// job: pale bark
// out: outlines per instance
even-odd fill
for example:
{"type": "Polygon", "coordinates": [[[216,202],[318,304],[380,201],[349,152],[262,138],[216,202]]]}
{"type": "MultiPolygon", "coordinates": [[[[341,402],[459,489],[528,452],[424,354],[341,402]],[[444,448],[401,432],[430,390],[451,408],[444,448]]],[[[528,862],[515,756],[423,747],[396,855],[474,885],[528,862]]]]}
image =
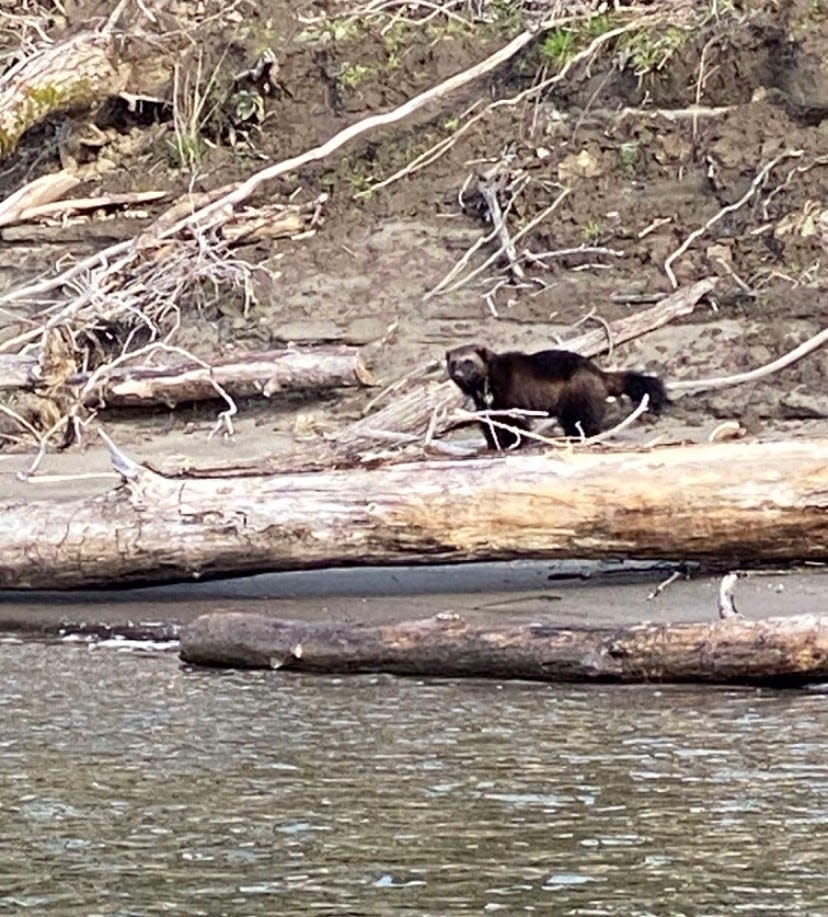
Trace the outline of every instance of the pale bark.
{"type": "Polygon", "coordinates": [[[229,360],[213,362],[208,366],[188,363],[162,367],[129,366],[104,372],[99,378],[84,376],[71,377],[66,384],[81,391],[84,402],[98,406],[140,407],[161,403],[170,405],[219,397],[217,385],[234,397],[262,396],[269,397],[281,391],[296,390],[318,390],[371,384],[372,379],[356,348],[341,346],[300,351],[294,350],[269,351],[240,354],[229,360]]]}
{"type": "Polygon", "coordinates": [[[617,452],[558,451],[545,454],[512,454],[467,460],[444,460],[307,473],[203,478],[165,478],[115,452],[115,468],[127,479],[124,486],[96,499],[51,503],[22,499],[0,505],[0,587],[66,588],[103,583],[172,580],[261,571],[371,564],[425,563],[567,557],[695,560],[714,567],[828,560],[828,439],[763,443],[720,443],[617,452]]]}
{"type": "MultiPolygon", "coordinates": [[[[77,373],[66,380],[66,389],[85,404],[96,407],[137,407],[161,404],[172,406],[181,403],[222,397],[218,386],[233,397],[270,396],[282,391],[319,390],[370,385],[374,382],[357,349],[349,346],[332,346],[293,350],[262,351],[237,354],[230,359],[201,364],[189,361],[163,366],[124,365],[110,369],[105,366],[94,373],[77,373]]],[[[26,355],[0,355],[0,390],[21,388],[37,391],[42,382],[41,368],[36,358],[26,355]]]]}
{"type": "Polygon", "coordinates": [[[0,78],[0,159],[13,151],[23,133],[52,113],[86,107],[101,102],[109,96],[118,92],[126,85],[126,69],[118,59],[113,35],[88,31],[76,35],[66,41],[50,45],[17,64],[0,78]]]}
{"type": "Polygon", "coordinates": [[[199,617],[181,630],[181,658],[196,665],[250,668],[269,668],[326,674],[385,673],[414,676],[516,678],[555,682],[675,682],[732,683],[792,686],[828,679],[828,616],[805,615],[754,620],[741,617],[700,623],[644,624],[614,628],[572,628],[533,623],[478,625],[448,614],[421,620],[385,624],[332,622],[305,623],[284,621],[256,613],[220,612],[199,617]]]}
{"type": "Polygon", "coordinates": [[[27,388],[32,388],[35,384],[35,375],[38,365],[37,359],[33,356],[16,354],[10,355],[0,354],[0,390],[27,388]]]}
{"type": "Polygon", "coordinates": [[[23,214],[33,209],[52,204],[60,199],[79,184],[81,179],[67,171],[63,171],[42,176],[28,183],[10,195],[0,203],[0,227],[20,221],[23,214]]]}

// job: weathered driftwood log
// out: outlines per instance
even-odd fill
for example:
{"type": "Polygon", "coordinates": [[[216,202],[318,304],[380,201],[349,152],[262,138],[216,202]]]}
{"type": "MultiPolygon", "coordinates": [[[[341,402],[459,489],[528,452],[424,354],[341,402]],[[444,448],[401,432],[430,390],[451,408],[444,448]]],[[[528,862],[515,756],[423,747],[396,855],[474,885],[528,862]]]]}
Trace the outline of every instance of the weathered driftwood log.
{"type": "Polygon", "coordinates": [[[185,662],[208,666],[285,669],[326,674],[377,673],[418,676],[517,678],[556,682],[690,682],[795,685],[828,679],[828,616],[802,615],[783,618],[751,620],[740,617],[703,623],[642,624],[617,628],[560,627],[540,623],[485,625],[472,624],[455,615],[440,615],[428,619],[384,624],[328,622],[306,623],[283,621],[255,613],[226,612],[203,615],[181,629],[181,657],[185,662]]]}
{"type": "Polygon", "coordinates": [[[67,384],[81,392],[84,402],[101,406],[142,406],[161,403],[170,405],[219,397],[217,385],[236,398],[257,395],[269,397],[282,390],[322,389],[368,385],[373,381],[356,348],[344,346],[322,348],[257,352],[237,355],[229,360],[212,362],[208,367],[191,362],[163,367],[132,366],[106,371],[98,378],[89,375],[71,377],[67,384]]]}
{"type": "Polygon", "coordinates": [[[101,583],[172,580],[234,573],[352,565],[476,561],[520,558],[625,557],[697,560],[712,567],[828,559],[828,439],[764,443],[719,443],[628,452],[567,451],[413,463],[308,473],[196,479],[166,478],[116,453],[113,459],[126,484],[98,498],[56,503],[34,501],[29,497],[0,504],[0,587],[67,588],[101,583]]]}
{"type": "MultiPolygon", "coordinates": [[[[66,387],[86,404],[98,407],[148,406],[161,403],[172,406],[179,403],[220,398],[219,386],[235,398],[259,395],[270,397],[280,391],[309,389],[314,390],[371,385],[374,380],[356,348],[345,346],[331,346],[293,350],[263,351],[238,354],[231,359],[202,364],[186,361],[160,367],[133,365],[76,374],[66,380],[66,387]]],[[[20,388],[37,390],[41,382],[41,366],[37,359],[29,355],[0,355],[0,389],[20,388]]]]}
{"type": "Polygon", "coordinates": [[[9,154],[25,131],[53,113],[92,105],[123,89],[126,84],[127,69],[117,55],[115,39],[111,33],[87,31],[77,34],[66,41],[47,46],[15,65],[0,78],[0,158],[9,154]]]}

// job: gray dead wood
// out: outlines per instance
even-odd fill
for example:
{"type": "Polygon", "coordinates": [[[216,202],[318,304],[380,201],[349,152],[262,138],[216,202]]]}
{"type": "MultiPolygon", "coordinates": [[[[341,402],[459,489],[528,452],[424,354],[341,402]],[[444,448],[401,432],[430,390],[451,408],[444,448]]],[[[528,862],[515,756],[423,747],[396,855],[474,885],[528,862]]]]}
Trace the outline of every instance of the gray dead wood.
{"type": "Polygon", "coordinates": [[[113,463],[125,484],[97,498],[61,502],[37,501],[29,491],[0,505],[0,588],[68,588],[99,584],[175,581],[201,577],[323,567],[506,560],[524,558],[629,558],[697,561],[710,569],[828,560],[828,439],[758,443],[745,441],[610,452],[579,450],[499,455],[463,460],[440,460],[303,473],[202,478],[168,478],[139,465],[114,448],[113,463]]]}
{"type": "Polygon", "coordinates": [[[23,133],[51,114],[92,106],[124,88],[128,74],[123,62],[118,59],[115,36],[110,33],[87,31],[75,35],[65,41],[49,45],[15,65],[0,78],[0,159],[13,151],[23,133]]]}
{"type": "Polygon", "coordinates": [[[456,615],[440,615],[427,619],[396,623],[290,622],[257,613],[221,612],[200,616],[181,630],[181,658],[192,665],[259,668],[327,674],[386,673],[409,676],[515,678],[555,682],[675,682],[795,686],[828,679],[828,616],[807,615],[755,620],[740,618],[697,623],[645,624],[614,628],[559,627],[541,623],[473,624],[456,615]]]}
{"type": "MultiPolygon", "coordinates": [[[[240,353],[229,359],[202,364],[186,361],[160,366],[128,365],[70,376],[65,383],[68,390],[87,405],[95,407],[135,407],[176,404],[222,397],[220,388],[233,397],[270,396],[282,391],[323,390],[374,384],[357,348],[346,346],[240,353]]],[[[42,383],[38,359],[28,355],[0,355],[0,390],[20,388],[37,391],[42,383]]]]}
{"type": "Polygon", "coordinates": [[[98,406],[119,407],[149,406],[161,403],[171,405],[220,397],[217,385],[234,397],[262,396],[269,397],[281,391],[296,390],[321,390],[372,384],[372,378],[355,347],[340,346],[324,348],[255,352],[240,354],[229,360],[211,362],[208,367],[191,362],[162,367],[130,366],[107,371],[90,385],[90,377],[82,375],[71,377],[66,384],[83,392],[84,402],[98,406]]]}

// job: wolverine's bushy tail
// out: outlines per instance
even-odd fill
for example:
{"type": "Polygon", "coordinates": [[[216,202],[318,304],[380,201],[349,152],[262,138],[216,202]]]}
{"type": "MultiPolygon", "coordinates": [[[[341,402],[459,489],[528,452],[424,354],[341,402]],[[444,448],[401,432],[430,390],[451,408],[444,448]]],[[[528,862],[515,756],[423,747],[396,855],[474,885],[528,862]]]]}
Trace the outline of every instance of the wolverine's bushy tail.
{"type": "Polygon", "coordinates": [[[656,414],[660,414],[664,407],[670,403],[666,390],[662,382],[658,377],[631,371],[605,374],[609,377],[608,393],[617,396],[625,393],[635,404],[639,404],[645,394],[649,396],[648,410],[656,414]]]}
{"type": "Polygon", "coordinates": [[[665,406],[670,402],[665,388],[662,382],[658,377],[630,371],[624,374],[624,394],[628,395],[634,403],[638,404],[646,393],[649,397],[648,409],[656,414],[660,414],[665,406]]]}

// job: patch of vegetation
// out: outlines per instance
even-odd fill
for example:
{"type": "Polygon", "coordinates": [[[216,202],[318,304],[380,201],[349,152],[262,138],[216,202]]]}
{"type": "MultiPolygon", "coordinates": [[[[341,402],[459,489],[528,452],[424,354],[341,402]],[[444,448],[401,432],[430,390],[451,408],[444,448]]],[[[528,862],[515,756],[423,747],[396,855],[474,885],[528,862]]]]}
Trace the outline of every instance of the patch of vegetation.
{"type": "Polygon", "coordinates": [[[599,222],[595,220],[588,220],[581,229],[581,239],[586,244],[596,244],[600,239],[603,232],[603,228],[599,222]]]}
{"type": "Polygon", "coordinates": [[[523,12],[520,3],[509,2],[509,0],[493,0],[488,4],[487,11],[490,16],[489,22],[484,25],[482,32],[484,38],[512,38],[523,30],[525,24],[523,12]]]}
{"type": "Polygon", "coordinates": [[[622,173],[629,179],[634,179],[636,168],[640,160],[641,149],[639,143],[635,141],[630,141],[621,144],[619,148],[619,161],[622,173]]]}
{"type": "Polygon", "coordinates": [[[223,58],[205,81],[203,73],[203,59],[199,55],[194,73],[185,72],[183,76],[177,67],[174,76],[173,107],[174,136],[168,142],[170,162],[173,167],[186,169],[192,172],[197,171],[211,146],[205,134],[213,132],[214,123],[227,93],[219,88],[219,74],[223,58]]]}
{"type": "Polygon", "coordinates": [[[352,89],[359,85],[366,78],[376,73],[376,69],[374,66],[359,64],[354,64],[345,62],[342,66],[339,73],[338,80],[340,86],[345,89],[352,89]]]}
{"type": "Polygon", "coordinates": [[[609,15],[599,14],[574,24],[570,27],[551,30],[540,46],[540,55],[543,61],[554,65],[558,68],[564,66],[578,53],[583,50],[594,40],[612,29],[614,24],[609,15]]]}
{"type": "Polygon", "coordinates": [[[297,35],[295,40],[300,43],[319,44],[334,43],[348,41],[355,39],[365,32],[365,27],[355,17],[328,19],[317,25],[312,26],[302,31],[297,35]]]}
{"type": "Polygon", "coordinates": [[[686,43],[691,34],[687,31],[670,25],[663,32],[655,28],[632,32],[622,37],[619,42],[620,50],[640,82],[646,77],[663,69],[671,59],[686,43]]]}
{"type": "Polygon", "coordinates": [[[566,64],[573,55],[574,37],[572,31],[564,29],[555,29],[550,31],[540,46],[540,54],[542,59],[558,67],[566,64]]]}
{"type": "Polygon", "coordinates": [[[200,134],[179,131],[177,130],[173,138],[167,141],[168,145],[169,159],[171,167],[177,169],[185,169],[192,172],[197,171],[211,146],[200,134]]]}
{"type": "Polygon", "coordinates": [[[265,114],[265,100],[257,90],[235,89],[233,70],[226,63],[225,53],[207,76],[204,71],[203,59],[200,55],[191,70],[176,70],[174,77],[173,98],[174,136],[167,141],[170,166],[195,172],[200,168],[208,152],[224,140],[235,147],[239,139],[245,137],[260,124],[265,114]]]}

